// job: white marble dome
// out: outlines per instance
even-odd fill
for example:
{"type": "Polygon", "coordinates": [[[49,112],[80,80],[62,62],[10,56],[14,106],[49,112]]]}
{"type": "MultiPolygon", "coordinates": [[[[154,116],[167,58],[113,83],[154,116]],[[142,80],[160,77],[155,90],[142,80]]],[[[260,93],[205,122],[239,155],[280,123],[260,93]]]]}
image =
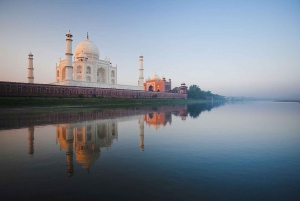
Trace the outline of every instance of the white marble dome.
{"type": "Polygon", "coordinates": [[[152,78],[152,80],[160,80],[160,77],[155,73],[152,78]]]}
{"type": "Polygon", "coordinates": [[[95,44],[91,41],[87,39],[86,39],[80,43],[76,46],[75,52],[75,56],[78,57],[83,53],[87,55],[87,57],[91,58],[95,58],[99,59],[100,54],[99,50],[95,44]]]}

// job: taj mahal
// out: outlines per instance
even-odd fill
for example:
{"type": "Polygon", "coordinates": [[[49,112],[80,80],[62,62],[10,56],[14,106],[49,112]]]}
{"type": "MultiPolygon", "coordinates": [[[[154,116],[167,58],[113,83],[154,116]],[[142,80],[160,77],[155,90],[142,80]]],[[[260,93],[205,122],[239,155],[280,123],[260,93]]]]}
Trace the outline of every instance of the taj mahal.
{"type": "MultiPolygon", "coordinates": [[[[144,85],[138,86],[121,85],[117,84],[117,65],[113,66],[112,65],[109,58],[106,58],[102,60],[100,58],[100,52],[98,48],[89,38],[87,33],[87,38],[77,45],[75,49],[75,56],[73,61],[72,44],[72,39],[73,35],[69,31],[66,35],[66,57],[64,60],[60,60],[59,64],[56,68],[56,82],[50,84],[60,85],[81,86],[88,87],[111,88],[119,89],[142,90],[144,85]]],[[[143,84],[143,58],[140,61],[140,80],[143,84]]],[[[142,58],[144,57],[140,56],[142,58]]]]}
{"type": "Polygon", "coordinates": [[[155,97],[160,98],[187,98],[187,88],[184,82],[176,89],[172,90],[171,83],[171,79],[167,80],[164,76],[160,77],[155,73],[153,77],[149,78],[144,81],[144,71],[143,64],[144,58],[142,54],[138,58],[139,63],[137,85],[123,85],[118,83],[118,69],[117,65],[113,66],[109,58],[100,59],[100,52],[98,48],[89,38],[88,33],[86,38],[75,47],[75,54],[73,56],[72,47],[73,36],[69,30],[66,35],[66,42],[65,59],[60,59],[59,64],[55,66],[55,82],[44,84],[38,84],[34,83],[34,75],[33,54],[30,52],[28,56],[28,83],[14,82],[6,82],[0,81],[0,96],[12,96],[19,97],[23,96],[44,97],[97,97],[120,98],[151,98],[155,97]]]}
{"type": "MultiPolygon", "coordinates": [[[[153,77],[148,79],[144,83],[143,66],[143,55],[139,55],[139,77],[137,86],[123,85],[118,84],[117,79],[118,74],[117,69],[117,65],[113,66],[109,58],[100,59],[100,52],[98,48],[90,39],[87,32],[87,38],[77,45],[75,49],[75,55],[73,59],[72,46],[72,38],[73,36],[70,31],[66,35],[66,46],[65,59],[59,61],[59,65],[56,65],[56,81],[48,84],[57,85],[69,86],[88,87],[114,89],[139,90],[158,92],[169,92],[174,93],[171,89],[171,78],[168,82],[164,77],[161,78],[155,73],[153,77]]],[[[33,54],[30,52],[28,56],[29,63],[28,64],[28,83],[34,83],[33,69],[33,54]]],[[[176,93],[186,94],[186,87],[184,83],[176,93]]]]}
{"type": "MultiPolygon", "coordinates": [[[[79,81],[94,82],[105,84],[116,84],[117,78],[117,66],[111,66],[110,59],[106,58],[103,60],[99,59],[100,54],[99,50],[96,45],[94,45],[92,41],[90,41],[87,34],[87,39],[83,40],[82,42],[78,44],[75,50],[75,55],[73,63],[72,61],[73,71],[73,80],[79,81]]],[[[59,66],[56,67],[56,81],[58,82],[62,81],[66,79],[66,68],[65,68],[67,59],[60,61],[59,66]]]]}

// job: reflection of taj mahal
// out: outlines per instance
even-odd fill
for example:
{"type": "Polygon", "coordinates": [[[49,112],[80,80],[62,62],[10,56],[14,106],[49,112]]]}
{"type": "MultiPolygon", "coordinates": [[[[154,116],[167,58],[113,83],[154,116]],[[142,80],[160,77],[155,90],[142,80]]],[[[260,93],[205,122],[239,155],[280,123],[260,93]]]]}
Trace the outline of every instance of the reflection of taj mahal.
{"type": "MultiPolygon", "coordinates": [[[[83,121],[76,123],[72,123],[56,124],[56,140],[59,144],[61,149],[66,150],[67,172],[69,177],[74,174],[74,161],[82,165],[82,168],[89,170],[89,169],[100,157],[101,148],[110,149],[114,141],[118,141],[118,122],[122,121],[126,121],[130,118],[138,120],[139,130],[139,145],[140,151],[144,151],[144,124],[151,126],[156,130],[161,126],[165,126],[172,123],[172,114],[177,116],[187,109],[186,106],[178,106],[176,107],[170,107],[170,110],[165,112],[159,111],[153,111],[150,113],[142,115],[141,114],[130,117],[115,119],[99,119],[87,121],[83,121]]],[[[30,126],[28,129],[28,152],[32,157],[34,153],[34,127],[30,126]]],[[[111,117],[114,116],[112,112],[111,117]]],[[[179,115],[182,118],[183,120],[183,116],[179,115]]]]}
{"type": "Polygon", "coordinates": [[[93,164],[100,156],[100,148],[110,148],[113,141],[118,139],[117,122],[109,121],[105,122],[101,121],[97,121],[92,124],[88,123],[84,124],[63,124],[57,125],[56,130],[56,138],[59,143],[61,148],[65,149],[67,154],[68,172],[69,176],[73,174],[73,149],[74,147],[76,162],[82,164],[82,168],[89,169],[93,164]]]}

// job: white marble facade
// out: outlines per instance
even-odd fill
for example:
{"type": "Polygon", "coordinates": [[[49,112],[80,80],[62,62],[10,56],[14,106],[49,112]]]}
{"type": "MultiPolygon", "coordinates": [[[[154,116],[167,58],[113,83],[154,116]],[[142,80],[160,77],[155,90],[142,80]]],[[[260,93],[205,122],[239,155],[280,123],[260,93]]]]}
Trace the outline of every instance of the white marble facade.
{"type": "MultiPolygon", "coordinates": [[[[72,61],[73,70],[72,75],[72,80],[76,81],[95,82],[101,84],[117,84],[117,66],[112,66],[110,59],[106,58],[103,60],[99,60],[100,54],[99,50],[95,44],[91,41],[87,38],[77,45],[75,49],[74,61],[72,61]]],[[[65,81],[67,77],[66,68],[66,59],[60,60],[59,64],[56,68],[56,82],[65,81]]]]}

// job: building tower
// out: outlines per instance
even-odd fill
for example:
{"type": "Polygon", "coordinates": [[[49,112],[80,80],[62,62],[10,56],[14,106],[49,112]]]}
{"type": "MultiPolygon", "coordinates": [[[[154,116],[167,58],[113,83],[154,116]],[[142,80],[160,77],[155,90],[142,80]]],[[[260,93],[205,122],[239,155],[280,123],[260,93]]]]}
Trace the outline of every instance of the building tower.
{"type": "Polygon", "coordinates": [[[28,83],[34,83],[34,78],[33,69],[34,71],[33,64],[33,54],[30,52],[28,56],[28,83]]]}
{"type": "Polygon", "coordinates": [[[34,128],[35,127],[32,126],[28,127],[28,152],[30,155],[31,157],[34,153],[34,128]]]}
{"type": "Polygon", "coordinates": [[[142,151],[144,151],[144,118],[142,115],[139,119],[139,123],[140,137],[140,151],[144,152],[142,151]]]}
{"type": "Polygon", "coordinates": [[[70,34],[70,30],[66,35],[66,51],[65,56],[66,54],[66,66],[65,64],[66,71],[66,75],[65,80],[73,80],[73,73],[72,58],[73,54],[72,53],[72,40],[73,42],[72,37],[73,37],[71,33],[70,34]]]}
{"type": "Polygon", "coordinates": [[[185,83],[183,82],[179,88],[179,93],[183,94],[187,94],[187,88],[185,83]]]}
{"type": "Polygon", "coordinates": [[[144,82],[143,71],[144,70],[143,67],[143,58],[142,53],[139,57],[139,77],[138,86],[140,86],[143,90],[144,86],[144,82]]]}

